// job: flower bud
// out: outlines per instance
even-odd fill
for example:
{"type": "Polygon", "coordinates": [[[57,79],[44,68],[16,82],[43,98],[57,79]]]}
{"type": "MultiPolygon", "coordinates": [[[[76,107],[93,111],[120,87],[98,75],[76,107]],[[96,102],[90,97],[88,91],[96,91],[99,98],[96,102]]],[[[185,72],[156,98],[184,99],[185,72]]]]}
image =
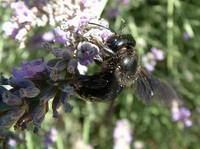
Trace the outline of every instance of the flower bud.
{"type": "Polygon", "coordinates": [[[2,97],[2,101],[8,105],[10,106],[21,105],[22,103],[22,99],[18,96],[14,94],[7,90],[8,91],[3,92],[2,97]]]}
{"type": "Polygon", "coordinates": [[[39,129],[41,124],[44,119],[45,115],[47,111],[47,108],[48,104],[42,104],[40,105],[39,105],[36,107],[32,113],[34,128],[34,133],[38,133],[38,129],[39,129]]]}
{"type": "Polygon", "coordinates": [[[62,70],[66,69],[67,65],[67,61],[65,60],[61,60],[57,62],[53,69],[57,71],[64,71],[62,70]]]}
{"type": "Polygon", "coordinates": [[[15,108],[9,111],[0,117],[0,128],[10,128],[21,116],[25,113],[25,109],[20,107],[16,107],[18,108],[15,108]]]}
{"type": "Polygon", "coordinates": [[[71,59],[68,64],[67,71],[68,72],[72,74],[74,74],[76,72],[78,63],[77,64],[77,60],[73,59],[71,59]]]}
{"type": "Polygon", "coordinates": [[[43,92],[41,96],[40,97],[40,103],[43,104],[47,102],[55,95],[56,91],[54,87],[55,86],[51,86],[49,87],[44,91],[43,92]]]}
{"type": "Polygon", "coordinates": [[[19,91],[20,95],[22,98],[25,97],[32,98],[37,96],[40,92],[41,91],[37,88],[32,86],[25,88],[20,88],[19,91]]]}
{"type": "Polygon", "coordinates": [[[61,105],[60,96],[60,92],[56,94],[53,100],[52,105],[53,117],[56,118],[57,118],[59,114],[57,110],[60,106],[61,105]]]}
{"type": "Polygon", "coordinates": [[[52,70],[50,74],[50,78],[54,81],[57,81],[64,80],[66,76],[66,71],[59,72],[55,70],[52,70]]]}
{"type": "Polygon", "coordinates": [[[95,45],[89,42],[81,42],[83,43],[79,43],[77,53],[77,58],[80,64],[83,65],[87,65],[93,62],[94,57],[98,54],[99,48],[95,45]]]}

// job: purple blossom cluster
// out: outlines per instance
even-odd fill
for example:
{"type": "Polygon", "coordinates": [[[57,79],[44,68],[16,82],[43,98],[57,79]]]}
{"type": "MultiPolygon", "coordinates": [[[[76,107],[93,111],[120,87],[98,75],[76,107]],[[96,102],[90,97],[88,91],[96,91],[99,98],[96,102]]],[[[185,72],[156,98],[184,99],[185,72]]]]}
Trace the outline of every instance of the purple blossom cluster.
{"type": "Polygon", "coordinates": [[[10,147],[11,148],[15,148],[17,144],[16,140],[15,140],[11,138],[11,139],[8,140],[8,144],[10,147]]]}
{"type": "Polygon", "coordinates": [[[75,51],[79,64],[83,65],[87,65],[93,62],[94,57],[99,57],[99,49],[109,37],[113,35],[114,33],[107,29],[96,25],[92,24],[93,23],[104,26],[104,27],[108,27],[108,22],[102,19],[99,19],[95,17],[89,17],[87,18],[86,16],[82,17],[78,16],[70,20],[63,20],[60,30],[62,30],[66,35],[65,45],[71,49],[73,51],[75,51]],[[77,23],[72,23],[75,22],[77,23]],[[89,41],[91,42],[86,42],[89,41]]]}
{"type": "Polygon", "coordinates": [[[161,61],[164,60],[164,55],[163,51],[157,48],[153,47],[152,49],[151,47],[151,52],[149,52],[145,55],[143,55],[142,60],[144,66],[147,70],[151,72],[152,71],[154,71],[157,61],[161,61]]]}
{"type": "Polygon", "coordinates": [[[128,5],[129,4],[129,0],[116,0],[118,1],[114,1],[114,3],[112,7],[108,9],[107,14],[108,18],[113,19],[114,19],[118,16],[119,16],[121,12],[120,11],[120,6],[123,5],[128,5]]]}
{"type": "Polygon", "coordinates": [[[27,61],[22,62],[21,67],[20,69],[13,68],[12,73],[14,78],[18,79],[23,78],[33,78],[38,76],[42,76],[42,74],[46,75],[45,74],[47,70],[45,64],[45,62],[41,59],[35,59],[37,60],[27,61]]]}
{"type": "Polygon", "coordinates": [[[191,37],[191,36],[188,32],[184,32],[182,36],[182,37],[184,41],[188,41],[191,37]]]}
{"type": "Polygon", "coordinates": [[[58,134],[57,130],[55,129],[57,128],[52,128],[45,134],[44,141],[44,147],[45,149],[49,149],[55,142],[57,138],[58,134]]]}
{"type": "Polygon", "coordinates": [[[191,113],[190,110],[185,107],[181,107],[179,108],[173,108],[172,111],[172,117],[173,121],[178,122],[179,122],[183,123],[186,127],[190,127],[192,126],[192,122],[190,118],[191,117],[191,113]]]}
{"type": "Polygon", "coordinates": [[[27,8],[29,7],[27,6],[26,6],[24,2],[20,1],[16,2],[14,2],[10,4],[10,6],[13,11],[12,17],[10,21],[4,23],[3,27],[3,31],[4,29],[6,35],[9,36],[13,37],[15,39],[20,41],[24,41],[25,39],[26,34],[27,34],[31,27],[36,25],[36,15],[34,13],[35,10],[27,8]]]}
{"type": "Polygon", "coordinates": [[[34,124],[33,131],[37,134],[48,110],[49,101],[53,98],[52,105],[53,117],[59,117],[58,108],[62,105],[65,112],[69,112],[73,109],[68,100],[70,96],[74,95],[74,91],[76,91],[83,85],[79,80],[78,66],[86,66],[94,61],[95,58],[99,58],[102,53],[99,50],[109,36],[113,36],[113,33],[105,28],[94,24],[99,24],[108,28],[108,23],[104,20],[99,19],[91,17],[93,18],[79,18],[77,24],[67,24],[69,20],[63,20],[62,26],[58,27],[51,35],[55,39],[65,44],[65,48],[52,47],[49,43],[42,45],[56,57],[46,62],[42,59],[38,59],[22,62],[20,68],[13,68],[12,73],[12,77],[6,78],[3,76],[0,77],[0,105],[4,108],[0,109],[0,113],[7,112],[0,117],[0,128],[9,128],[13,125],[15,129],[25,130],[30,123],[34,124]],[[10,85],[9,89],[5,88],[4,85],[10,85]]]}
{"type": "MultiPolygon", "coordinates": [[[[50,1],[47,2],[42,0],[38,1],[32,1],[34,2],[28,1],[24,1],[8,2],[4,2],[6,7],[10,7],[12,10],[12,18],[3,24],[3,29],[5,33],[6,36],[10,36],[15,39],[19,41],[21,45],[23,48],[25,40],[27,40],[27,34],[33,29],[37,27],[49,25],[49,23],[52,27],[59,23],[63,20],[67,20],[67,21],[72,27],[85,22],[89,18],[98,18],[100,15],[102,13],[95,10],[99,10],[93,6],[94,2],[96,7],[102,1],[98,0],[77,0],[75,3],[73,0],[65,1],[67,0],[54,1],[50,1]],[[83,21],[83,22],[80,22],[80,20],[83,21]]],[[[58,30],[57,29],[57,28],[51,32],[48,32],[44,34],[43,38],[48,41],[53,39],[55,41],[62,42],[66,40],[62,31],[58,30]]]]}

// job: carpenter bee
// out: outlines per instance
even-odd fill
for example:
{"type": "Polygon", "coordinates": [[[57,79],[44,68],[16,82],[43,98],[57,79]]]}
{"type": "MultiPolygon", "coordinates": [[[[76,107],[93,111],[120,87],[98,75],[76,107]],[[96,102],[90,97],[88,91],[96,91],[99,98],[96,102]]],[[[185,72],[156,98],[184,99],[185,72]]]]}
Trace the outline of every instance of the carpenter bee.
{"type": "MultiPolygon", "coordinates": [[[[102,72],[98,73],[91,76],[84,75],[80,75],[78,78],[81,85],[81,87],[77,90],[78,94],[86,99],[93,101],[109,101],[115,99],[120,92],[121,92],[123,88],[128,87],[132,87],[137,95],[138,95],[139,99],[143,100],[148,103],[155,98],[165,102],[172,102],[168,100],[178,99],[178,97],[174,90],[168,85],[164,83],[157,78],[153,76],[143,68],[140,66],[137,52],[135,48],[136,42],[133,37],[129,34],[117,34],[115,31],[114,34],[111,36],[103,43],[96,41],[94,42],[103,50],[100,52],[105,53],[101,55],[102,59],[95,59],[96,63],[101,66],[102,72]],[[104,55],[106,52],[106,56],[104,55]]],[[[109,29],[105,27],[98,24],[92,23],[88,23],[90,24],[109,29]]]]}

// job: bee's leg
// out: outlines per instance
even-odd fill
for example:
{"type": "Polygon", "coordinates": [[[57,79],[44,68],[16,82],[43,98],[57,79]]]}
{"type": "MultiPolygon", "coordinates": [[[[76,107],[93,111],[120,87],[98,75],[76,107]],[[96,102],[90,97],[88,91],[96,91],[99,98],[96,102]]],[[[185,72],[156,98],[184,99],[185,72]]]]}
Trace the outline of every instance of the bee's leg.
{"type": "Polygon", "coordinates": [[[99,55],[94,58],[94,62],[99,65],[101,65],[103,62],[103,60],[99,55]]]}
{"type": "Polygon", "coordinates": [[[108,56],[113,56],[117,54],[114,52],[108,47],[96,38],[94,37],[92,37],[92,43],[96,44],[97,45],[104,50],[101,52],[103,52],[103,56],[104,54],[108,56]]]}

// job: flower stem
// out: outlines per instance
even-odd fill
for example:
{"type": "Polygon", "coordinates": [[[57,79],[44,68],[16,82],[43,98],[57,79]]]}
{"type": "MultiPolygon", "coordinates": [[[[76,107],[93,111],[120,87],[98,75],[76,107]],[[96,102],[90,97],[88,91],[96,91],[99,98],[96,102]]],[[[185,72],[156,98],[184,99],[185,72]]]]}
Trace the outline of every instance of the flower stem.
{"type": "Polygon", "coordinates": [[[82,136],[85,143],[87,144],[89,141],[90,127],[90,120],[91,119],[87,118],[84,120],[83,131],[83,136],[82,136]]]}
{"type": "Polygon", "coordinates": [[[172,52],[174,43],[173,42],[174,35],[173,33],[174,19],[173,21],[174,7],[174,0],[168,0],[167,3],[167,13],[168,17],[167,22],[167,47],[168,51],[167,54],[168,52],[167,62],[168,68],[173,68],[173,56],[172,52]]]}
{"type": "Polygon", "coordinates": [[[27,142],[26,140],[27,144],[27,148],[30,149],[34,149],[34,143],[33,138],[30,132],[26,132],[26,136],[27,142]]]}

